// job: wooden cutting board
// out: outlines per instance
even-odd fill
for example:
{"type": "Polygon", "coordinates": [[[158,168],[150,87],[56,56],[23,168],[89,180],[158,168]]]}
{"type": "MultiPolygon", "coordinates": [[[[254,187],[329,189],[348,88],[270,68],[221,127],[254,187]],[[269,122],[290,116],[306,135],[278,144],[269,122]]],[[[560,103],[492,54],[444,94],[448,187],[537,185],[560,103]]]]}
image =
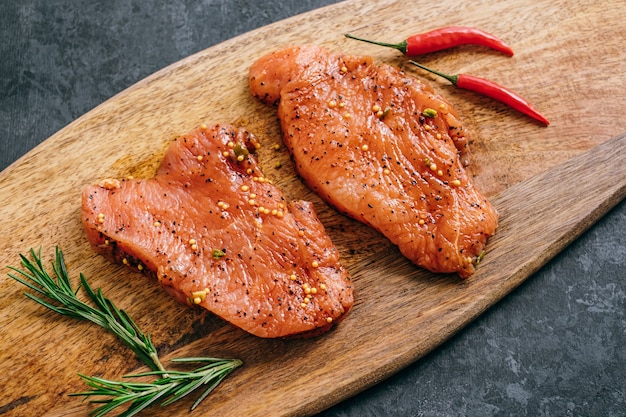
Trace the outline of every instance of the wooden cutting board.
{"type": "MultiPolygon", "coordinates": [[[[59,244],[75,281],[82,271],[88,280],[130,313],[152,337],[163,357],[200,356],[237,357],[245,362],[192,414],[198,416],[280,416],[313,414],[372,385],[428,353],[524,281],[626,195],[626,80],[623,23],[626,19],[626,3],[617,0],[594,2],[554,0],[474,1],[462,6],[456,1],[421,2],[351,0],[259,29],[195,54],[134,85],[70,124],[0,174],[1,219],[0,264],[18,266],[18,254],[40,246],[47,261],[59,244]],[[288,197],[312,200],[354,279],[357,303],[347,319],[333,332],[312,340],[263,340],[243,333],[209,314],[178,306],[154,282],[131,270],[115,266],[91,252],[80,225],[80,193],[83,186],[106,177],[151,176],[171,139],[203,123],[232,122],[248,128],[264,142],[259,158],[267,175],[282,187],[288,197]],[[474,134],[472,171],[479,187],[492,198],[501,214],[501,224],[477,273],[467,280],[427,273],[409,264],[389,242],[370,229],[344,217],[318,199],[297,178],[284,148],[272,149],[281,140],[275,112],[250,98],[246,83],[247,67],[258,57],[286,44],[318,43],[338,52],[373,55],[380,62],[392,63],[429,80],[455,105],[474,134]],[[492,100],[459,90],[419,72],[396,52],[345,39],[344,33],[396,42],[413,33],[451,24],[476,26],[503,37],[517,51],[513,59],[479,47],[467,46],[422,57],[420,62],[449,73],[465,72],[492,79],[517,91],[536,105],[553,123],[547,128],[492,100]]],[[[91,406],[67,395],[85,388],[77,373],[115,378],[144,368],[112,337],[95,326],[59,317],[23,297],[23,288],[4,274],[0,277],[0,363],[2,379],[0,415],[86,415],[91,406]]],[[[153,408],[146,415],[185,415],[192,401],[183,401],[165,409],[153,408]]]]}

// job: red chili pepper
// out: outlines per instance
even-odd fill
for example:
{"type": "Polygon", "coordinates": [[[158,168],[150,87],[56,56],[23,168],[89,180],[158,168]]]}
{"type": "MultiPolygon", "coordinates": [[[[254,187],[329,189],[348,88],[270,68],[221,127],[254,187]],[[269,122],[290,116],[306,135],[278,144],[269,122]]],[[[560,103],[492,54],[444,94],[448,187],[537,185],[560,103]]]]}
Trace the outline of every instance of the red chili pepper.
{"type": "Polygon", "coordinates": [[[450,75],[439,72],[414,61],[408,61],[412,64],[448,80],[455,86],[466,90],[473,91],[499,101],[522,113],[527,115],[547,125],[551,122],[542,115],[525,99],[514,92],[491,81],[481,78],[466,74],[450,75]]]}
{"type": "Polygon", "coordinates": [[[349,38],[382,46],[394,48],[408,56],[415,56],[429,53],[451,48],[460,45],[472,44],[484,46],[501,52],[509,56],[515,55],[512,48],[503,41],[491,34],[476,28],[460,26],[449,26],[427,32],[414,35],[408,38],[404,41],[396,44],[374,41],[357,37],[349,34],[344,35],[349,38]]]}

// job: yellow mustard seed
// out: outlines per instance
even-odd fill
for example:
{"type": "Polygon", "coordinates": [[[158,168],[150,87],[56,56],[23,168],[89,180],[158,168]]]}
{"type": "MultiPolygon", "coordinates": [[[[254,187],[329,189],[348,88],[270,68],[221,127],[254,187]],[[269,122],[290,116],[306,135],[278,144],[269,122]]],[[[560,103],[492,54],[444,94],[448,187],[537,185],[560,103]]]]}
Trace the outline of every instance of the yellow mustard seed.
{"type": "Polygon", "coordinates": [[[202,161],[203,160],[203,156],[202,155],[198,155],[197,158],[198,161],[202,161]]]}
{"type": "Polygon", "coordinates": [[[250,189],[251,188],[247,185],[242,185],[241,190],[245,192],[249,191],[250,189]]]}
{"type": "Polygon", "coordinates": [[[315,268],[319,267],[319,262],[317,261],[313,261],[312,263],[312,267],[315,268]]]}
{"type": "Polygon", "coordinates": [[[333,319],[332,317],[327,317],[326,319],[327,323],[332,323],[333,319]]]}
{"type": "Polygon", "coordinates": [[[206,290],[194,291],[192,293],[192,297],[194,298],[198,297],[201,298],[205,298],[208,291],[208,289],[204,289],[206,290]]]}
{"type": "Polygon", "coordinates": [[[461,185],[461,181],[457,179],[456,179],[452,181],[452,184],[456,186],[460,186],[461,185]]]}

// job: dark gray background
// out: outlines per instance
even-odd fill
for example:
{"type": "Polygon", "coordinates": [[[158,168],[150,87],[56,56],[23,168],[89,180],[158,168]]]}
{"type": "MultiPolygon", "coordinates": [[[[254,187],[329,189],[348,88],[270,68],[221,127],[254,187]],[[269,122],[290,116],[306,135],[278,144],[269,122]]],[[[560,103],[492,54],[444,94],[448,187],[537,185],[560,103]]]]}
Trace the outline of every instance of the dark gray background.
{"type": "MultiPolygon", "coordinates": [[[[383,416],[626,416],[626,203],[622,203],[523,285],[434,352],[395,376],[321,414],[326,417],[383,416]]],[[[247,31],[290,16],[336,2],[329,0],[290,0],[277,2],[255,0],[151,1],[0,0],[0,171],[61,128],[113,95],[163,67],[200,50],[247,31]]],[[[255,45],[244,45],[243,52],[255,45]]]]}

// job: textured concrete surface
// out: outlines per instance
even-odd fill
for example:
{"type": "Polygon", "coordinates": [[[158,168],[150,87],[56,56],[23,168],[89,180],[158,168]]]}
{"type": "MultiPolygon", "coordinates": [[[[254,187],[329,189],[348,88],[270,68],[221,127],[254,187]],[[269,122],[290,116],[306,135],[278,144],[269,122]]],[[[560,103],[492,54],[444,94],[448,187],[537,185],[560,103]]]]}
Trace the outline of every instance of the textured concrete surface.
{"type": "MultiPolygon", "coordinates": [[[[625,416],[626,409],[626,202],[621,204],[527,282],[437,350],[390,379],[322,413],[323,417],[389,416],[625,416]]],[[[73,0],[2,0],[0,6],[0,171],[61,128],[110,97],[164,66],[228,38],[281,19],[335,2],[330,0],[291,0],[275,2],[264,0],[206,0],[173,2],[162,0],[111,0],[98,2],[73,0]]]]}

